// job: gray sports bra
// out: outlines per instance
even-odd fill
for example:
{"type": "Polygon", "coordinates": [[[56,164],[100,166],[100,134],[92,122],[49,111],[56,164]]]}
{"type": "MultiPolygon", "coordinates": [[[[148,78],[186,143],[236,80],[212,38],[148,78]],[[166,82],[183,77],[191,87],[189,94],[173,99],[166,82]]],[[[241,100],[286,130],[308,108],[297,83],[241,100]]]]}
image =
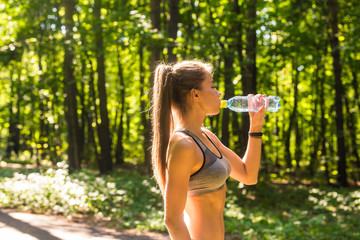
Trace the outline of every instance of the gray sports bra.
{"type": "Polygon", "coordinates": [[[181,132],[193,138],[196,144],[198,145],[202,152],[204,157],[202,166],[198,171],[191,175],[188,188],[188,196],[194,196],[214,192],[224,187],[227,180],[230,174],[231,170],[231,166],[229,162],[221,153],[209,136],[204,132],[203,132],[208,139],[213,144],[220,154],[220,157],[217,156],[206,147],[206,146],[196,135],[189,131],[184,129],[175,131],[177,132],[181,132]]]}

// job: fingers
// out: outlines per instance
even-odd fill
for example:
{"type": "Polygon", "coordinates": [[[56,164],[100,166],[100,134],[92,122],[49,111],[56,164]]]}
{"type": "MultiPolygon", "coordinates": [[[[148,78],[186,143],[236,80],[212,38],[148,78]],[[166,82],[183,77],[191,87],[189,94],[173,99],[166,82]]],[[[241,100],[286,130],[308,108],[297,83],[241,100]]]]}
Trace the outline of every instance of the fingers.
{"type": "MultiPolygon", "coordinates": [[[[259,109],[258,112],[261,109],[266,105],[264,97],[268,96],[265,94],[261,94],[259,93],[255,95],[253,94],[248,94],[247,97],[249,97],[248,106],[249,112],[253,112],[255,109],[259,109]]],[[[264,109],[263,111],[265,111],[265,106],[264,109]]]]}
{"type": "Polygon", "coordinates": [[[259,94],[259,93],[255,95],[254,94],[250,94],[246,95],[249,97],[253,97],[257,98],[261,97],[265,97],[268,95],[264,94],[259,94]]]}

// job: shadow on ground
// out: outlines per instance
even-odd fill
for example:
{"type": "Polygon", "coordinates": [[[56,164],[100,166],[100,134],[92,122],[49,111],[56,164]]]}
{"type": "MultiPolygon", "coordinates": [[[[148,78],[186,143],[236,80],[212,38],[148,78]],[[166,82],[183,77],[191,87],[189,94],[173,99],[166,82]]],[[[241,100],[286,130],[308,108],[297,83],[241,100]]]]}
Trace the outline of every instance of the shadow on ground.
{"type": "Polygon", "coordinates": [[[111,240],[115,239],[128,240],[168,240],[169,238],[167,234],[153,233],[140,233],[133,231],[118,232],[114,230],[101,228],[91,227],[82,223],[74,223],[61,216],[50,216],[20,212],[10,209],[0,209],[0,238],[5,240],[9,239],[34,240],[94,240],[111,240]]]}

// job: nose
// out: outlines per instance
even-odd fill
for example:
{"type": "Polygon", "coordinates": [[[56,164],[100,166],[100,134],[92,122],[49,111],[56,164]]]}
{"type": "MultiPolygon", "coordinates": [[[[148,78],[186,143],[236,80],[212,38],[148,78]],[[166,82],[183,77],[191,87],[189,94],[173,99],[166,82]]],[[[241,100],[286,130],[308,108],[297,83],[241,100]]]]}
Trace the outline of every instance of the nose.
{"type": "Polygon", "coordinates": [[[222,95],[222,93],[218,91],[217,92],[217,96],[220,98],[222,95]]]}

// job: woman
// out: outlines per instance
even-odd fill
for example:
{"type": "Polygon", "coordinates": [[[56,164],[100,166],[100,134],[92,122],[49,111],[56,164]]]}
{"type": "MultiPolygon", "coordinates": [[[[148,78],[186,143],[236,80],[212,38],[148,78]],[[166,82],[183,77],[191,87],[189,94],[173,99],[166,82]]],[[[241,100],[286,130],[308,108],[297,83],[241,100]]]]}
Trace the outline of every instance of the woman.
{"type": "Polygon", "coordinates": [[[165,223],[172,239],[179,240],[220,240],[225,238],[223,215],[226,193],[226,181],[229,176],[245,184],[251,185],[257,182],[261,151],[261,132],[264,119],[264,106],[257,113],[250,113],[251,120],[247,150],[242,159],[232,151],[223,145],[213,133],[206,129],[202,128],[203,122],[207,115],[217,115],[220,110],[220,94],[214,86],[211,65],[196,61],[185,61],[172,65],[160,65],[156,67],[152,102],[153,106],[152,113],[153,136],[152,159],[154,174],[164,196],[165,223]],[[185,224],[184,215],[189,217],[189,223],[185,224]]]}

